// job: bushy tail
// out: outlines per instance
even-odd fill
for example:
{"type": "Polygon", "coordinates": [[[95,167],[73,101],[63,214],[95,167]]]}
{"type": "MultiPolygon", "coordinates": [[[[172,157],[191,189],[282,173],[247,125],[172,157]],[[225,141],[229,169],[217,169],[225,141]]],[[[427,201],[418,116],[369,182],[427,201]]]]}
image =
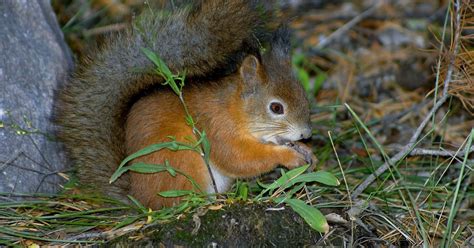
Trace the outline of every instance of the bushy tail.
{"type": "Polygon", "coordinates": [[[268,12],[254,1],[242,0],[206,0],[192,6],[175,10],[155,12],[150,10],[138,17],[131,29],[116,36],[100,51],[83,61],[69,82],[59,90],[56,103],[55,120],[59,127],[58,137],[64,143],[70,158],[78,170],[78,174],[81,184],[115,198],[124,198],[128,190],[128,179],[124,176],[112,185],[108,183],[110,177],[124,157],[124,123],[131,100],[140,92],[153,85],[163,82],[157,75],[142,73],[153,68],[152,64],[141,51],[141,48],[149,48],[162,58],[174,73],[186,71],[187,78],[209,76],[216,74],[228,73],[236,68],[246,53],[257,52],[259,42],[263,42],[269,32],[265,26],[268,22],[263,21],[268,12]]]}

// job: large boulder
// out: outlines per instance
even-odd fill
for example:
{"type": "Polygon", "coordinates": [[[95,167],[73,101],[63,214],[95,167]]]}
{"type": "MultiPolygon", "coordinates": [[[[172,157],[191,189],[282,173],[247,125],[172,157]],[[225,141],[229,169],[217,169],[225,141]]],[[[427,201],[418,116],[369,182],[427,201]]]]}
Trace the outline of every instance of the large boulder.
{"type": "Polygon", "coordinates": [[[72,58],[57,22],[49,0],[8,0],[0,2],[0,132],[0,193],[0,201],[6,196],[11,196],[23,193],[33,193],[37,192],[50,193],[57,192],[60,188],[60,184],[65,180],[59,175],[66,170],[65,157],[60,145],[53,140],[54,129],[51,120],[54,92],[60,82],[64,81],[73,65],[72,58]]]}

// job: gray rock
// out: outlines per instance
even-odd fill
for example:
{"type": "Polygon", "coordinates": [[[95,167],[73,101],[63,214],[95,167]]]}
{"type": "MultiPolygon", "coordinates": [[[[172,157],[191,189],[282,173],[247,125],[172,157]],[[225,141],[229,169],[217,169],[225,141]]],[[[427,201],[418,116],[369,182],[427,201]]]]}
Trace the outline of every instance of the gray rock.
{"type": "Polygon", "coordinates": [[[64,81],[73,64],[69,50],[64,41],[49,0],[0,0],[0,156],[0,193],[0,202],[5,199],[5,193],[14,195],[24,193],[33,193],[37,192],[50,193],[57,192],[60,188],[60,184],[66,180],[59,175],[66,170],[65,156],[60,145],[51,139],[54,129],[51,120],[54,90],[60,82],[64,81]]]}

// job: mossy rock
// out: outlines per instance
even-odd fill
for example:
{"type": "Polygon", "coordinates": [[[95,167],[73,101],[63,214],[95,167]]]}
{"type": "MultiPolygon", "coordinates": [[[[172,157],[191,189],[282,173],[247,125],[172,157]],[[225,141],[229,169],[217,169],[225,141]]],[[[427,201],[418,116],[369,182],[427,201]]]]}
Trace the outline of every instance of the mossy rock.
{"type": "MultiPolygon", "coordinates": [[[[147,227],[135,232],[108,242],[105,246],[115,246],[122,247],[137,246],[141,247],[148,246],[173,247],[177,246],[192,247],[298,247],[312,245],[322,245],[322,234],[314,230],[297,214],[288,208],[276,211],[268,209],[273,206],[266,204],[234,204],[218,210],[209,210],[198,218],[194,214],[194,221],[192,215],[164,224],[159,224],[147,227]],[[196,228],[198,222],[200,227],[196,228]]],[[[332,245],[337,245],[342,243],[338,242],[332,245]]]]}

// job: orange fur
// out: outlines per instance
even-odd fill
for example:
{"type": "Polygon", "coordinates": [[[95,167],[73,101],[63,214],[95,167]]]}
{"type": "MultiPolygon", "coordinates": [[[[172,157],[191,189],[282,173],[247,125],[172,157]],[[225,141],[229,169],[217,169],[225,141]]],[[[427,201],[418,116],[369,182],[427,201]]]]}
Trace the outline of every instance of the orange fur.
{"type": "MultiPolygon", "coordinates": [[[[177,141],[186,142],[186,137],[194,137],[191,129],[186,124],[184,120],[184,111],[176,96],[169,94],[156,94],[145,98],[136,103],[131,110],[127,121],[126,136],[127,152],[131,153],[150,145],[158,143],[170,141],[167,136],[175,136],[177,141]]],[[[146,206],[156,208],[173,205],[180,199],[165,198],[157,196],[158,192],[173,190],[189,190],[193,189],[191,184],[184,176],[180,175],[173,177],[165,171],[161,173],[149,174],[132,173],[131,178],[131,182],[130,193],[146,206]]],[[[208,185],[207,170],[199,154],[193,151],[177,151],[163,150],[135,160],[152,164],[164,164],[166,159],[174,167],[195,179],[199,185],[208,185]]]]}
{"type": "MultiPolygon", "coordinates": [[[[306,163],[303,155],[290,148],[283,146],[263,143],[251,134],[248,128],[249,118],[243,109],[244,103],[242,96],[244,85],[239,74],[235,73],[218,82],[218,90],[213,83],[185,88],[184,93],[185,100],[193,117],[197,123],[198,129],[206,131],[211,145],[211,163],[224,175],[231,178],[246,178],[260,175],[273,169],[279,164],[291,168],[302,165],[306,163]]],[[[170,91],[160,90],[139,100],[130,110],[126,125],[126,145],[128,154],[155,143],[169,141],[168,136],[174,136],[179,141],[186,141],[186,137],[194,137],[191,127],[185,124],[183,107],[179,101],[178,97],[170,91]]],[[[192,189],[192,185],[182,176],[172,177],[166,172],[151,174],[131,173],[131,194],[146,206],[155,209],[177,203],[180,199],[167,199],[157,196],[158,192],[176,189],[181,190],[187,190],[192,189]]],[[[204,192],[211,187],[211,182],[207,167],[199,154],[193,151],[177,151],[162,150],[135,160],[162,165],[167,159],[170,165],[190,176],[198,183],[204,192]]]]}

